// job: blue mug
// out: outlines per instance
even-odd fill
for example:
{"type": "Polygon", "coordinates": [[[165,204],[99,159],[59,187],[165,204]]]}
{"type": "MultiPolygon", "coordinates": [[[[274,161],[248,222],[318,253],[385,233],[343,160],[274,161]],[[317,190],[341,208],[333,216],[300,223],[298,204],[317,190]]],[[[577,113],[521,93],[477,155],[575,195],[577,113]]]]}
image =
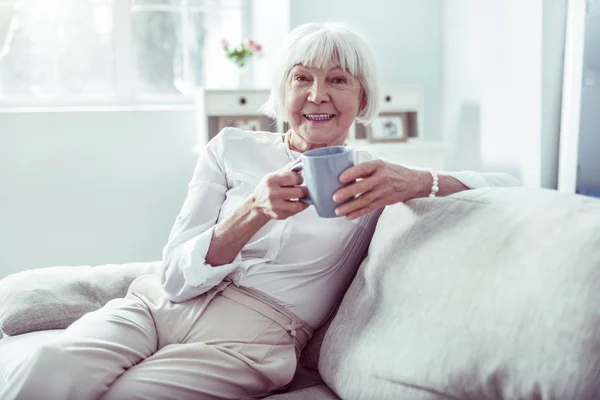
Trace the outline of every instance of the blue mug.
{"type": "Polygon", "coordinates": [[[308,204],[314,205],[319,216],[326,218],[333,218],[338,217],[335,213],[335,209],[343,203],[337,203],[333,201],[333,194],[338,190],[348,185],[341,183],[339,179],[342,173],[347,169],[354,166],[354,154],[351,148],[344,146],[330,146],[307,151],[301,154],[301,162],[293,166],[291,170],[297,172],[303,169],[303,177],[309,192],[309,197],[300,199],[302,201],[308,204]]]}

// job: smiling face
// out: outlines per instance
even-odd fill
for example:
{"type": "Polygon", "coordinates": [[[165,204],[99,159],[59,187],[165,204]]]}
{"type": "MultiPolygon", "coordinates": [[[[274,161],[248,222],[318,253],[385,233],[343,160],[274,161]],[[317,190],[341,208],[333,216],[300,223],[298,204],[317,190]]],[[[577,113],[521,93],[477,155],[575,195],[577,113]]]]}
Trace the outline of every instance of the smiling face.
{"type": "Polygon", "coordinates": [[[321,68],[299,65],[294,66],[288,76],[285,87],[284,104],[287,120],[293,130],[292,143],[298,150],[304,151],[314,148],[343,144],[350,128],[361,107],[364,103],[360,82],[348,72],[341,69],[337,63],[331,62],[321,68]]]}

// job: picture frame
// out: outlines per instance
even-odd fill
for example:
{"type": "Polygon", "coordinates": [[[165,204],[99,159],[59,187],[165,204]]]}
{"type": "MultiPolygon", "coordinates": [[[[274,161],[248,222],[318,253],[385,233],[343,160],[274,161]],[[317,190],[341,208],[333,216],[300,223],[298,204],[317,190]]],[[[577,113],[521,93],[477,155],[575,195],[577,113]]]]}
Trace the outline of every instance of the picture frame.
{"type": "Polygon", "coordinates": [[[259,131],[264,130],[262,122],[260,116],[220,116],[218,119],[218,132],[227,127],[233,127],[238,128],[243,130],[254,131],[259,131]]]}
{"type": "Polygon", "coordinates": [[[366,137],[369,142],[403,142],[408,140],[409,132],[408,113],[404,112],[381,112],[372,124],[366,127],[366,137]]]}

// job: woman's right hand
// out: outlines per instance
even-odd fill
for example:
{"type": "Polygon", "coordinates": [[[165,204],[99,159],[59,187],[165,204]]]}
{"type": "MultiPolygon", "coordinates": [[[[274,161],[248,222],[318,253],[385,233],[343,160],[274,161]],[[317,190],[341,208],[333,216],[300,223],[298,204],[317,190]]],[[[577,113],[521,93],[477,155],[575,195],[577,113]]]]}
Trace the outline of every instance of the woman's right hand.
{"type": "Polygon", "coordinates": [[[276,172],[268,174],[259,182],[253,194],[253,203],[256,210],[261,214],[271,219],[283,220],[304,210],[310,205],[298,200],[299,199],[308,196],[308,189],[304,186],[299,186],[303,181],[302,175],[296,172],[281,170],[276,172]]]}

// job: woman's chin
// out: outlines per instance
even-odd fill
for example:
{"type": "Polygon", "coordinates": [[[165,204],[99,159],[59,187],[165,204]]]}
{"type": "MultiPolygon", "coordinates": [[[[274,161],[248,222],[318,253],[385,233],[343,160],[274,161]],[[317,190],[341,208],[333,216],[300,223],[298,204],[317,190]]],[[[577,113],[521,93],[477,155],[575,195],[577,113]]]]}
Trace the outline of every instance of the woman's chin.
{"type": "Polygon", "coordinates": [[[339,132],[331,132],[333,131],[325,132],[305,131],[304,135],[303,135],[305,139],[317,147],[331,146],[338,145],[342,145],[346,137],[345,132],[342,136],[339,132]]]}
{"type": "Polygon", "coordinates": [[[317,133],[322,134],[339,130],[338,124],[335,123],[335,118],[327,121],[314,121],[306,120],[304,125],[306,132],[313,132],[317,133]]]}

